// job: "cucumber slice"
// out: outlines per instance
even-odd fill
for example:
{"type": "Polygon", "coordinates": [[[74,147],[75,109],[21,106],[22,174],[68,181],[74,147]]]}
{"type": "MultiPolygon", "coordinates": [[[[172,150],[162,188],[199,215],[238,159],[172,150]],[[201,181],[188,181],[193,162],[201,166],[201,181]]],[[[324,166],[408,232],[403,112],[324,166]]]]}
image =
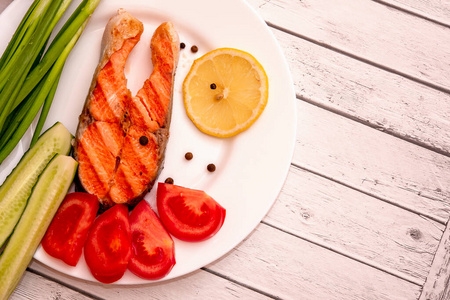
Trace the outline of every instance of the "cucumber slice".
{"type": "Polygon", "coordinates": [[[6,179],[0,188],[0,249],[12,232],[20,217],[25,207],[32,190],[39,176],[52,158],[57,154],[61,154],[68,155],[71,149],[72,134],[68,131],[62,123],[57,122],[52,127],[42,134],[34,146],[28,150],[16,167],[6,179]]]}
{"type": "Polygon", "coordinates": [[[0,299],[7,299],[14,290],[31,260],[58,208],[66,195],[75,175],[78,164],[72,157],[63,155],[57,155],[51,161],[42,173],[32,192],[27,205],[4,250],[0,258],[0,299]]]}

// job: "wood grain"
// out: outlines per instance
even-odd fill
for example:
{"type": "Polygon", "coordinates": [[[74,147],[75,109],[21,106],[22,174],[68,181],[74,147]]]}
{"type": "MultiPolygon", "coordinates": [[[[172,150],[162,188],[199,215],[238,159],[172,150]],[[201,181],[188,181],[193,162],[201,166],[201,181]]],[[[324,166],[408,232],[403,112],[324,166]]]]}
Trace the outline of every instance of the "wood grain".
{"type": "Polygon", "coordinates": [[[292,166],[287,180],[280,195],[264,222],[301,238],[315,243],[339,253],[375,267],[420,285],[424,284],[444,229],[443,225],[418,215],[379,200],[319,176],[292,166]]]}
{"type": "Polygon", "coordinates": [[[289,31],[298,36],[312,40],[319,44],[376,66],[443,90],[450,92],[450,47],[444,46],[450,44],[450,28],[445,27],[369,0],[337,0],[333,1],[323,0],[286,1],[278,0],[250,0],[248,1],[267,22],[289,31]]]}
{"type": "Polygon", "coordinates": [[[417,144],[450,156],[450,94],[445,93],[420,84],[393,73],[375,67],[305,40],[297,38],[292,35],[273,29],[272,31],[283,49],[290,67],[297,95],[301,99],[350,118],[377,129],[417,144]]]}
{"type": "Polygon", "coordinates": [[[285,299],[325,299],[329,300],[338,299],[368,299],[417,299],[421,287],[333,252],[327,249],[313,244],[290,234],[283,234],[277,230],[262,223],[238,248],[225,257],[206,267],[231,279],[267,292],[276,298],[285,299]],[[249,266],[249,261],[259,261],[249,266]]]}
{"type": "Polygon", "coordinates": [[[429,275],[424,286],[419,300],[445,300],[450,299],[450,225],[447,223],[447,227],[442,238],[438,249],[435,256],[429,275]]]}
{"type": "MultiPolygon", "coordinates": [[[[55,271],[45,266],[38,262],[34,261],[29,265],[33,271],[44,274],[50,278],[62,281],[73,288],[84,291],[94,298],[109,299],[124,299],[128,300],[141,299],[156,299],[160,300],[167,299],[249,299],[271,299],[258,292],[241,285],[215,275],[203,270],[198,270],[190,274],[168,281],[152,283],[150,280],[148,284],[138,285],[126,285],[128,286],[110,284],[110,285],[80,280],[55,271]]],[[[27,290],[31,287],[21,285],[17,288],[27,290]]],[[[42,282],[36,282],[35,285],[42,285],[42,282]]]]}
{"type": "Polygon", "coordinates": [[[422,17],[434,22],[441,24],[441,25],[450,27],[450,0],[385,0],[374,0],[380,3],[384,4],[410,12],[419,17],[422,17]]]}
{"type": "Polygon", "coordinates": [[[22,278],[18,287],[11,295],[10,299],[21,300],[51,299],[79,300],[90,299],[90,297],[86,296],[64,286],[54,281],[49,280],[36,274],[30,272],[26,272],[22,278]]]}
{"type": "Polygon", "coordinates": [[[387,202],[431,218],[445,224],[448,218],[450,210],[450,187],[447,183],[450,176],[450,158],[436,153],[373,129],[356,122],[351,122],[346,118],[332,113],[305,102],[299,100],[298,109],[298,121],[297,144],[294,154],[293,163],[305,169],[321,174],[338,182],[387,202]]]}

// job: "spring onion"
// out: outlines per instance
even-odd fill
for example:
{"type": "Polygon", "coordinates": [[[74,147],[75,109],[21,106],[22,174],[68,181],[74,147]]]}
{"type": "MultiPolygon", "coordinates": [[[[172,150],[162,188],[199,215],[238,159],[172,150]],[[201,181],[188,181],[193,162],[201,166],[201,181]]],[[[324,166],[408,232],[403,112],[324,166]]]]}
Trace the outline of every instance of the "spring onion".
{"type": "Polygon", "coordinates": [[[54,28],[66,10],[72,0],[35,0],[23,18],[6,49],[0,59],[0,164],[12,151],[30,126],[40,110],[40,118],[30,145],[34,144],[41,131],[52,102],[66,58],[79,38],[90,17],[101,0],[83,0],[61,28],[46,50],[46,45],[54,28]]]}

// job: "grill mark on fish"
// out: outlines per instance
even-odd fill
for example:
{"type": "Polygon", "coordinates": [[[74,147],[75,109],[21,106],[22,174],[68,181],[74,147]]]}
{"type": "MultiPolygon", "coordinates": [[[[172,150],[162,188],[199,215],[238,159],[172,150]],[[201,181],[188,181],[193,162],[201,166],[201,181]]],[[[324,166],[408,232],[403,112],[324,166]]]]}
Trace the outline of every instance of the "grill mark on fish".
{"type": "Polygon", "coordinates": [[[94,119],[104,121],[115,122],[119,122],[122,120],[127,104],[131,98],[131,92],[126,86],[127,80],[124,73],[124,68],[128,57],[130,53],[139,40],[140,34],[138,36],[125,40],[123,46],[116,52],[111,55],[110,59],[100,71],[97,77],[97,83],[94,89],[88,108],[94,119]]]}
{"type": "Polygon", "coordinates": [[[108,193],[111,179],[116,169],[116,158],[120,156],[120,152],[123,145],[123,138],[121,135],[121,130],[118,124],[98,121],[94,121],[84,132],[83,139],[80,140],[79,147],[84,151],[78,154],[79,168],[79,174],[82,183],[87,191],[92,191],[100,197],[105,197],[108,193]]]}
{"type": "Polygon", "coordinates": [[[150,44],[153,68],[152,73],[134,97],[126,86],[127,82],[123,71],[129,54],[139,40],[143,29],[142,23],[123,10],[119,10],[118,14],[110,19],[106,27],[102,43],[102,56],[95,73],[87,99],[79,120],[74,146],[74,156],[79,162],[79,182],[87,192],[97,195],[104,209],[118,203],[134,205],[152,188],[162,168],[165,150],[169,134],[174,76],[179,54],[179,39],[171,23],[163,23],[155,30],[150,44]],[[138,139],[145,135],[149,141],[146,145],[141,145],[138,139]]]}

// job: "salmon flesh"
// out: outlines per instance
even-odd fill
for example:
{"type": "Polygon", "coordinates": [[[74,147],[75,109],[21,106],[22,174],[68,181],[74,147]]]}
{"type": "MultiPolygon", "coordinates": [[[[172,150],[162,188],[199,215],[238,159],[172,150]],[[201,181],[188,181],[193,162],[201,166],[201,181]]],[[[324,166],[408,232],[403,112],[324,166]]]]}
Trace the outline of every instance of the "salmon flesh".
{"type": "Polygon", "coordinates": [[[153,71],[140,90],[133,96],[127,85],[124,69],[128,56],[139,41],[144,28],[141,22],[122,9],[108,21],[103,35],[100,61],[95,71],[89,92],[81,114],[74,142],[74,156],[78,163],[78,183],[86,192],[96,195],[105,210],[118,202],[133,206],[138,203],[153,186],[162,168],[165,150],[169,135],[174,77],[179,55],[179,37],[172,24],[168,22],[161,24],[155,31],[151,40],[150,46],[153,71]]]}

